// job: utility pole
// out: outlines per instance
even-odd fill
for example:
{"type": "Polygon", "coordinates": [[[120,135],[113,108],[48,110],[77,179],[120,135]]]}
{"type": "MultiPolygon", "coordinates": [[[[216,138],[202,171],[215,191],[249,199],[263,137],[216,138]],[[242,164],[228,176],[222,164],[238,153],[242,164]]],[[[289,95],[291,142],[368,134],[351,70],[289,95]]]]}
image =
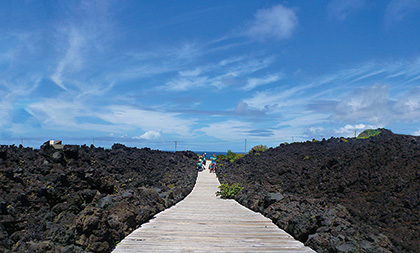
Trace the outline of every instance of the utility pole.
{"type": "Polygon", "coordinates": [[[294,136],[292,136],[292,144],[294,141],[294,136]]]}
{"type": "Polygon", "coordinates": [[[247,151],[246,147],[247,143],[247,139],[245,139],[245,147],[244,154],[246,154],[246,149],[247,151]]]}
{"type": "Polygon", "coordinates": [[[356,129],[354,132],[354,138],[356,138],[356,129]]]}
{"type": "Polygon", "coordinates": [[[175,153],[177,150],[177,145],[178,141],[174,141],[175,145],[175,153]]]}

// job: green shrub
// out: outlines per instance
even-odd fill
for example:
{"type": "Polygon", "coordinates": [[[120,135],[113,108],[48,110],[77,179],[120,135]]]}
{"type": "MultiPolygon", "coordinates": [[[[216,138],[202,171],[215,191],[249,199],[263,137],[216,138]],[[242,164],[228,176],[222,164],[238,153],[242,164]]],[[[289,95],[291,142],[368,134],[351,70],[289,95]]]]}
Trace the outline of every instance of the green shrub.
{"type": "Polygon", "coordinates": [[[269,149],[268,148],[266,145],[265,145],[256,145],[258,146],[254,146],[249,152],[250,153],[255,153],[253,152],[260,153],[264,152],[269,149]]]}
{"type": "Polygon", "coordinates": [[[218,155],[217,158],[219,160],[230,160],[228,161],[232,162],[241,158],[245,156],[245,154],[243,154],[235,153],[230,150],[228,150],[227,155],[218,155]]]}
{"type": "Polygon", "coordinates": [[[235,183],[231,185],[230,184],[225,182],[226,183],[222,183],[219,187],[219,191],[216,192],[216,196],[219,196],[223,199],[231,199],[241,191],[243,190],[243,187],[240,187],[238,183],[235,183]]]}
{"type": "Polygon", "coordinates": [[[366,139],[373,136],[379,135],[382,132],[378,129],[367,129],[365,130],[357,136],[357,139],[366,139]]]}

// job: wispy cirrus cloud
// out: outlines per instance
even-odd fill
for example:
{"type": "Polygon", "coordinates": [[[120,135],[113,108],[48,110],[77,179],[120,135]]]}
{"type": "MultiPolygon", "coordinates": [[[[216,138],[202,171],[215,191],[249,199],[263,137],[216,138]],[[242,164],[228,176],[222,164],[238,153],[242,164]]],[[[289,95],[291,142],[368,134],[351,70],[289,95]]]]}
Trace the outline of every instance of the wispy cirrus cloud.
{"type": "Polygon", "coordinates": [[[247,136],[247,132],[252,130],[251,124],[249,123],[236,120],[227,120],[227,121],[212,123],[205,127],[201,128],[197,130],[205,133],[206,135],[220,139],[227,140],[232,140],[241,139],[247,136]]]}
{"type": "Polygon", "coordinates": [[[258,71],[266,68],[272,64],[275,58],[271,57],[252,57],[248,58],[244,57],[231,59],[230,58],[215,62],[217,63],[195,66],[192,68],[185,67],[183,70],[179,71],[177,76],[168,81],[165,85],[159,86],[156,89],[163,89],[169,91],[185,91],[191,89],[205,87],[213,87],[220,89],[229,86],[233,83],[237,83],[243,80],[247,80],[249,78],[248,84],[250,89],[252,84],[253,88],[263,84],[274,82],[280,79],[280,75],[272,75],[261,78],[248,77],[258,71]]]}
{"type": "Polygon", "coordinates": [[[384,19],[385,19],[385,25],[389,27],[395,24],[400,22],[409,16],[412,15],[417,12],[420,11],[420,1],[418,0],[392,0],[386,7],[384,19]]]}
{"type": "Polygon", "coordinates": [[[64,79],[65,72],[76,72],[81,70],[83,66],[82,48],[85,44],[85,40],[83,36],[75,29],[70,29],[68,36],[68,47],[64,54],[63,58],[59,62],[55,70],[55,72],[51,75],[51,79],[62,89],[67,90],[66,84],[64,84],[67,80],[64,79]]]}
{"type": "Polygon", "coordinates": [[[298,24],[298,18],[294,10],[291,8],[286,7],[282,5],[277,5],[267,9],[262,9],[258,10],[254,17],[254,20],[250,24],[245,34],[255,39],[260,40],[264,40],[267,38],[274,38],[280,40],[290,38],[295,30],[298,24]]]}
{"type": "Polygon", "coordinates": [[[106,108],[104,112],[98,114],[98,117],[107,122],[130,129],[136,129],[138,128],[147,131],[152,131],[149,129],[159,129],[164,133],[176,134],[183,136],[191,136],[191,126],[195,123],[196,119],[183,119],[179,114],[157,111],[147,110],[126,106],[113,105],[106,108]]]}
{"type": "Polygon", "coordinates": [[[257,92],[250,98],[242,100],[251,107],[268,112],[274,112],[282,109],[282,107],[293,107],[299,104],[304,104],[303,99],[305,100],[305,98],[297,95],[304,91],[312,85],[311,84],[307,85],[299,85],[290,88],[286,87],[280,87],[273,89],[269,89],[262,91],[257,92]]]}
{"type": "MultiPolygon", "coordinates": [[[[252,108],[268,114],[279,121],[278,127],[291,127],[309,135],[324,135],[341,133],[358,130],[354,127],[349,131],[349,127],[332,131],[325,128],[319,129],[320,125],[326,124],[339,125],[344,123],[349,126],[357,126],[363,124],[367,127],[383,127],[398,122],[418,122],[420,118],[420,105],[419,78],[420,74],[418,70],[419,62],[416,60],[411,62],[383,63],[370,62],[350,68],[340,70],[333,74],[322,75],[309,83],[303,82],[296,83],[293,87],[287,86],[267,89],[256,92],[248,98],[243,99],[243,103],[252,108]]],[[[290,81],[286,77],[285,84],[290,81]]]]}
{"type": "Polygon", "coordinates": [[[270,75],[260,78],[250,78],[247,82],[247,84],[241,89],[243,89],[248,91],[260,86],[268,84],[281,80],[283,76],[283,74],[273,74],[275,75],[270,75]]]}
{"type": "Polygon", "coordinates": [[[332,116],[332,120],[350,122],[359,121],[370,122],[376,124],[381,124],[385,125],[391,122],[393,115],[389,109],[389,88],[385,85],[372,85],[374,86],[357,89],[353,91],[339,102],[335,108],[332,116]]]}
{"type": "Polygon", "coordinates": [[[330,19],[338,20],[342,21],[347,19],[350,16],[366,8],[367,5],[366,0],[332,0],[327,6],[327,14],[330,19]]]}
{"type": "Polygon", "coordinates": [[[393,113],[397,116],[397,119],[401,121],[420,121],[420,85],[417,87],[409,90],[396,100],[392,105],[392,109],[393,113]]]}

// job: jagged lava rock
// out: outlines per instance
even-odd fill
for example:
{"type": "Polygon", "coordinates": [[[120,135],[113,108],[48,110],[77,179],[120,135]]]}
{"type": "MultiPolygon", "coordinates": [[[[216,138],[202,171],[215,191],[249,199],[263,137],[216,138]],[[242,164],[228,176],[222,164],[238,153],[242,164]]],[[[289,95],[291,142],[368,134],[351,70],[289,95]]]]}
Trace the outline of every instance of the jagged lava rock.
{"type": "Polygon", "coordinates": [[[258,156],[250,154],[232,163],[222,163],[218,173],[220,180],[239,184],[245,189],[235,197],[238,202],[269,217],[281,228],[290,233],[297,239],[319,252],[420,252],[420,137],[394,134],[388,130],[381,129],[381,134],[366,139],[336,138],[314,142],[283,144],[278,147],[270,149],[258,156]]]}
{"type": "Polygon", "coordinates": [[[135,229],[159,212],[181,200],[191,191],[196,181],[197,173],[195,168],[196,154],[191,152],[164,152],[147,149],[129,148],[117,143],[110,150],[101,148],[82,146],[65,146],[61,149],[56,149],[50,146],[44,146],[40,149],[36,149],[12,146],[0,146],[0,251],[41,252],[110,252],[118,242],[135,229]]]}

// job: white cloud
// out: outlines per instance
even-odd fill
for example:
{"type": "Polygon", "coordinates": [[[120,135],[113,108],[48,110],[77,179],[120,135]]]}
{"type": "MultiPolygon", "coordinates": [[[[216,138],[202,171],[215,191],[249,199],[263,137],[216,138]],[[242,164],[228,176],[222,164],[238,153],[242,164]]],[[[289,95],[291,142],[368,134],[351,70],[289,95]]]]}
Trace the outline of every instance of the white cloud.
{"type": "Polygon", "coordinates": [[[419,121],[420,119],[420,88],[416,88],[418,89],[413,89],[409,91],[404,94],[393,104],[392,108],[393,112],[398,120],[407,121],[419,121]]]}
{"type": "Polygon", "coordinates": [[[66,101],[59,99],[53,98],[55,99],[46,99],[42,101],[34,103],[28,106],[27,111],[33,116],[39,120],[43,125],[48,126],[67,126],[71,128],[76,126],[75,117],[85,115],[84,106],[80,103],[76,101],[66,101]]]}
{"type": "Polygon", "coordinates": [[[354,13],[358,12],[366,6],[366,1],[364,0],[333,0],[328,4],[327,9],[327,13],[330,19],[331,18],[332,18],[340,20],[344,20],[354,13]]]}
{"type": "Polygon", "coordinates": [[[1,99],[3,100],[0,100],[0,107],[2,108],[0,111],[0,127],[4,128],[6,125],[10,123],[10,116],[9,114],[11,110],[12,112],[13,107],[13,103],[10,101],[5,99],[1,99]]]}
{"type": "Polygon", "coordinates": [[[210,125],[197,130],[204,132],[206,135],[220,139],[227,140],[233,140],[242,139],[247,136],[246,132],[250,130],[251,130],[251,125],[248,123],[235,120],[230,120],[222,122],[217,122],[210,125]]]}
{"type": "Polygon", "coordinates": [[[97,115],[100,118],[121,127],[128,127],[132,129],[158,129],[163,132],[177,134],[187,136],[191,136],[191,125],[194,124],[195,120],[188,120],[180,118],[180,114],[139,109],[128,106],[113,105],[106,108],[105,113],[103,112],[97,115]]]}
{"type": "Polygon", "coordinates": [[[285,7],[281,5],[277,5],[269,9],[262,9],[258,11],[255,15],[255,19],[247,30],[246,34],[250,36],[259,40],[263,40],[268,37],[273,37],[277,39],[286,39],[292,36],[295,29],[298,24],[298,19],[293,9],[285,7]]]}
{"type": "Polygon", "coordinates": [[[97,123],[82,123],[78,122],[77,118],[90,117],[97,118],[98,111],[82,101],[78,100],[66,100],[62,98],[55,98],[53,99],[45,99],[27,106],[26,111],[32,115],[38,122],[44,130],[56,130],[58,129],[62,132],[74,132],[88,130],[107,132],[124,132],[129,129],[126,125],[117,125],[97,123]]]}
{"type": "Polygon", "coordinates": [[[237,105],[235,109],[235,114],[241,116],[263,116],[264,114],[265,113],[261,111],[254,108],[248,107],[250,106],[246,103],[242,101],[240,101],[237,105]]]}
{"type": "Polygon", "coordinates": [[[408,16],[417,11],[420,10],[420,0],[393,0],[387,5],[385,13],[385,23],[387,26],[391,26],[396,23],[400,22],[408,16]]]}
{"type": "Polygon", "coordinates": [[[334,131],[339,134],[344,134],[347,136],[352,136],[354,135],[354,131],[356,131],[356,134],[361,132],[366,129],[375,129],[379,127],[377,126],[361,124],[363,123],[355,125],[351,125],[349,124],[334,131]]]}
{"type": "Polygon", "coordinates": [[[65,53],[64,57],[59,62],[55,71],[51,76],[51,80],[52,80],[60,87],[65,90],[68,88],[64,84],[64,78],[65,72],[69,72],[81,69],[83,60],[81,50],[85,42],[85,40],[77,30],[73,28],[74,29],[70,29],[68,37],[68,42],[69,46],[65,53]]]}
{"type": "Polygon", "coordinates": [[[197,68],[193,70],[181,71],[179,72],[179,76],[184,77],[195,77],[200,75],[201,71],[199,68],[197,68]]]}
{"type": "Polygon", "coordinates": [[[385,125],[393,121],[394,116],[390,110],[389,101],[389,88],[385,85],[374,85],[374,86],[358,89],[349,94],[338,103],[334,110],[332,117],[333,120],[340,121],[362,121],[369,122],[373,124],[385,125]]]}
{"type": "Polygon", "coordinates": [[[282,75],[271,75],[261,78],[253,78],[249,79],[247,83],[243,88],[243,89],[248,91],[260,86],[275,82],[281,79],[282,77],[282,75]]]}
{"type": "Polygon", "coordinates": [[[193,88],[203,87],[208,85],[208,82],[207,77],[202,77],[193,76],[189,77],[183,77],[177,78],[168,82],[165,86],[161,86],[160,88],[165,90],[176,91],[187,91],[193,88]]]}
{"type": "Polygon", "coordinates": [[[161,133],[157,131],[154,131],[150,130],[152,131],[147,131],[147,132],[140,136],[136,136],[132,138],[135,139],[153,140],[156,140],[160,138],[161,137],[161,133]]]}
{"type": "Polygon", "coordinates": [[[416,131],[413,133],[411,134],[415,136],[420,136],[420,130],[416,131]]]}
{"type": "Polygon", "coordinates": [[[288,89],[283,87],[275,89],[271,89],[255,93],[252,98],[246,99],[243,101],[250,106],[257,109],[267,111],[273,111],[285,106],[294,106],[298,104],[303,105],[303,100],[306,99],[300,96],[297,96],[300,92],[311,86],[309,85],[304,85],[300,86],[296,86],[288,89]]]}
{"type": "MultiPolygon", "coordinates": [[[[247,57],[250,59],[244,60],[246,57],[242,58],[228,59],[212,64],[208,64],[203,66],[195,67],[191,70],[185,69],[187,70],[178,71],[178,75],[170,80],[166,84],[157,87],[157,89],[169,91],[188,91],[191,89],[205,87],[213,87],[220,89],[230,85],[237,79],[250,75],[258,71],[266,68],[274,62],[274,57],[268,57],[261,58],[255,57],[247,57]]],[[[282,77],[279,75],[272,75],[262,78],[256,78],[250,79],[251,81],[250,85],[258,86],[264,84],[263,82],[268,83],[273,82],[282,77]]]]}
{"type": "Polygon", "coordinates": [[[284,126],[289,126],[295,129],[305,129],[309,126],[314,125],[325,123],[327,120],[325,114],[321,114],[312,112],[302,111],[298,109],[298,110],[291,112],[288,118],[284,119],[283,119],[279,122],[277,126],[279,127],[284,126]]]}
{"type": "Polygon", "coordinates": [[[310,133],[314,135],[323,133],[325,130],[325,128],[323,127],[310,127],[309,130],[310,133]]]}

